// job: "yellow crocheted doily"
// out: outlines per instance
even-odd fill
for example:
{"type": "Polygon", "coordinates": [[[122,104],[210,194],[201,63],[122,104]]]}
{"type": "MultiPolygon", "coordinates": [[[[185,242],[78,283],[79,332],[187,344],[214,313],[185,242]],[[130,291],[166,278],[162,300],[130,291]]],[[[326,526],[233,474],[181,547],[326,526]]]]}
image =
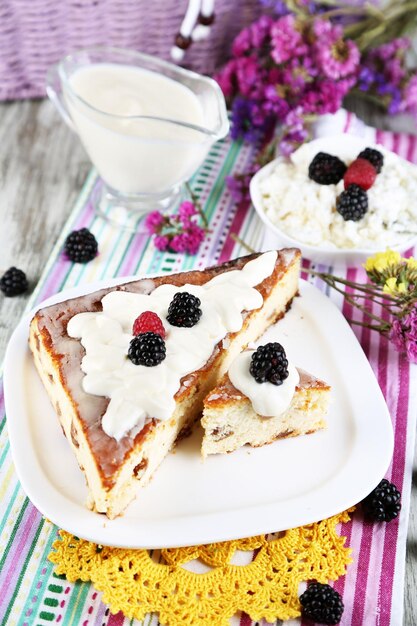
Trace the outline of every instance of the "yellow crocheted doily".
{"type": "Polygon", "coordinates": [[[336,579],[345,573],[347,564],[351,562],[350,549],[344,546],[345,538],[336,533],[336,524],[350,520],[350,510],[320,522],[286,531],[278,536],[261,536],[201,546],[161,550],[158,554],[159,561],[148,550],[121,549],[102,546],[80,539],[64,531],[60,531],[60,539],[53,543],[54,550],[49,556],[58,574],[64,574],[69,581],[91,581],[96,589],[103,592],[103,600],[115,614],[120,611],[129,618],[143,619],[147,613],[158,612],[160,623],[172,626],[227,626],[232,615],[243,610],[255,621],[264,618],[271,623],[300,616],[299,583],[312,579],[323,582],[336,579]],[[237,565],[231,562],[237,551],[255,551],[250,562],[244,565],[237,565]],[[197,559],[205,564],[205,573],[195,573],[183,565],[197,559]]]}

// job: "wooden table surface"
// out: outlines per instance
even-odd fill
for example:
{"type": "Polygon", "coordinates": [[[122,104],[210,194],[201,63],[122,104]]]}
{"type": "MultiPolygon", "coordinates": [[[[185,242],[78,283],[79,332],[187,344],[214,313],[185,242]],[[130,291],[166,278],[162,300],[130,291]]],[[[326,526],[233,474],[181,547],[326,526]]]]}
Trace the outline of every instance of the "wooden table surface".
{"type": "MultiPolygon", "coordinates": [[[[32,288],[36,284],[61,229],[75,201],[90,167],[90,163],[77,138],[63,123],[48,100],[0,103],[0,275],[13,264],[26,272],[32,288]]],[[[415,626],[417,622],[417,465],[415,460],[413,472],[411,512],[408,533],[405,590],[405,603],[404,626],[415,626]]],[[[0,363],[3,359],[4,353],[10,335],[19,320],[27,301],[25,296],[6,298],[0,292],[0,363]]],[[[389,120],[356,103],[353,107],[367,122],[377,126],[399,130],[412,130],[411,120],[396,118],[389,120]]]]}

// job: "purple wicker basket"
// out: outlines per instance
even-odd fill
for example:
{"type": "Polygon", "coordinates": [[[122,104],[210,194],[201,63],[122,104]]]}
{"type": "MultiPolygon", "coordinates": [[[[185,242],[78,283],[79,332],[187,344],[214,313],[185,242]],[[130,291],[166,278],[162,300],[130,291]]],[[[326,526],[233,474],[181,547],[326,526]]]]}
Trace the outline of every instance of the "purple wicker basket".
{"type": "MultiPolygon", "coordinates": [[[[45,78],[47,69],[65,55],[79,48],[97,45],[109,45],[141,51],[169,60],[171,47],[178,32],[188,5],[187,0],[0,0],[0,100],[45,96],[45,78]]],[[[215,20],[208,39],[194,43],[186,52],[183,64],[198,72],[212,74],[226,58],[231,41],[237,32],[256,17],[260,12],[258,0],[215,0],[215,20]]]]}

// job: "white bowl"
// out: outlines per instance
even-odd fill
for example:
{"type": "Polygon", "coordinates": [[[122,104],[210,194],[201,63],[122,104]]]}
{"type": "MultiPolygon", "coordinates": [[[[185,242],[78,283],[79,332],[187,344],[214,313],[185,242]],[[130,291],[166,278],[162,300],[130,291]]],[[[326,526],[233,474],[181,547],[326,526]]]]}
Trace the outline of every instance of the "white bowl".
{"type": "MultiPolygon", "coordinates": [[[[300,249],[303,257],[316,263],[320,263],[333,266],[357,266],[365,262],[367,258],[379,251],[384,251],[386,246],[381,244],[381,248],[365,249],[367,248],[351,248],[347,249],[322,247],[310,245],[300,241],[288,235],[269,219],[265,212],[262,194],[260,190],[260,182],[269,175],[278,163],[283,161],[285,157],[279,157],[259,170],[252,178],[250,184],[250,195],[254,208],[265,225],[267,230],[266,236],[268,239],[268,247],[296,247],[300,249]]],[[[397,251],[401,253],[413,246],[417,241],[417,235],[413,235],[411,238],[401,244],[389,246],[390,249],[397,251]]],[[[369,141],[367,145],[371,145],[369,141]]]]}

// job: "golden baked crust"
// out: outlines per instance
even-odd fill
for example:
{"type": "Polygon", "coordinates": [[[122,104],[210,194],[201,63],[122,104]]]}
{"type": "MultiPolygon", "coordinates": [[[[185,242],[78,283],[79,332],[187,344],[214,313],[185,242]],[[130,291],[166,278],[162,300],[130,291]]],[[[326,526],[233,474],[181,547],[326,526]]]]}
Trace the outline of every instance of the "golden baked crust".
{"type": "MultiPolygon", "coordinates": [[[[228,404],[245,403],[250,403],[249,399],[233,385],[227,373],[224,374],[219,383],[207,396],[204,401],[204,407],[209,407],[221,409],[226,409],[228,404]]],[[[309,389],[319,391],[317,390],[329,391],[330,387],[327,383],[315,377],[306,371],[299,369],[300,379],[295,391],[305,390],[309,389]]]]}

